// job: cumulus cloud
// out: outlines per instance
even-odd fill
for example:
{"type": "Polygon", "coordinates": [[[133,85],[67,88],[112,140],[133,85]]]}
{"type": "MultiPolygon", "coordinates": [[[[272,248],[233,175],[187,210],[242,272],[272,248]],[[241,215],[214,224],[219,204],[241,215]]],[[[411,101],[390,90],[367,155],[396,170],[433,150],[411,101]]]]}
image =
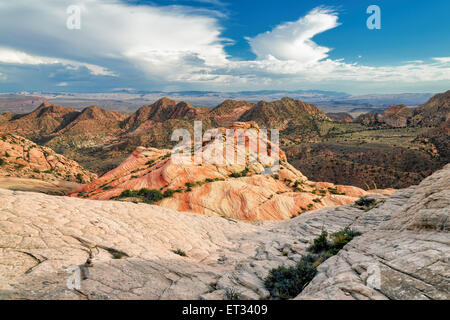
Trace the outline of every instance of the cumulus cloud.
{"type": "Polygon", "coordinates": [[[191,8],[176,6],[163,7],[130,5],[117,0],[86,0],[80,2],[81,14],[81,30],[69,30],[66,26],[68,15],[66,10],[74,2],[70,0],[49,0],[44,2],[38,1],[16,0],[12,2],[0,3],[0,29],[8,32],[0,32],[0,43],[11,51],[3,53],[3,62],[15,60],[20,63],[53,63],[69,61],[72,65],[76,62],[80,62],[87,66],[100,66],[106,70],[115,68],[126,72],[139,71],[154,77],[171,78],[173,74],[200,72],[206,67],[226,63],[226,58],[220,36],[221,31],[216,18],[205,14],[205,10],[199,11],[191,8]]]}
{"type": "MultiPolygon", "coordinates": [[[[252,61],[234,60],[225,53],[225,46],[231,41],[222,37],[221,14],[207,9],[198,9],[186,6],[164,6],[128,4],[119,0],[81,0],[77,3],[81,9],[81,30],[69,30],[66,26],[68,6],[75,3],[71,0],[54,0],[38,1],[16,0],[0,2],[0,78],[21,83],[21,78],[43,77],[55,87],[67,84],[69,89],[76,83],[81,85],[113,88],[122,87],[149,88],[152,84],[154,89],[174,88],[181,89],[249,90],[266,88],[291,89],[302,85],[319,87],[324,83],[333,84],[361,82],[386,84],[400,81],[404,83],[419,83],[450,80],[450,57],[437,57],[427,62],[411,61],[400,65],[376,67],[332,59],[328,56],[331,48],[322,46],[313,41],[315,36],[340,25],[337,12],[319,7],[293,22],[287,22],[247,40],[257,58],[252,61]]],[[[29,83],[39,85],[43,80],[34,78],[29,83]]],[[[218,5],[223,2],[214,0],[199,0],[218,5]]]]}
{"type": "Polygon", "coordinates": [[[63,65],[72,70],[77,70],[81,67],[85,67],[89,70],[92,75],[112,76],[116,76],[114,73],[100,66],[91,64],[64,59],[45,57],[37,56],[33,56],[23,52],[6,48],[0,48],[0,63],[9,64],[31,65],[50,64],[59,64],[63,65]]]}
{"type": "Polygon", "coordinates": [[[327,57],[327,53],[331,50],[329,48],[317,45],[312,39],[316,35],[339,26],[337,13],[328,9],[322,8],[316,8],[310,12],[305,16],[294,22],[289,22],[279,25],[272,30],[258,35],[253,38],[247,38],[252,49],[259,59],[269,59],[273,57],[279,60],[294,60],[304,64],[319,61],[327,57]]]}

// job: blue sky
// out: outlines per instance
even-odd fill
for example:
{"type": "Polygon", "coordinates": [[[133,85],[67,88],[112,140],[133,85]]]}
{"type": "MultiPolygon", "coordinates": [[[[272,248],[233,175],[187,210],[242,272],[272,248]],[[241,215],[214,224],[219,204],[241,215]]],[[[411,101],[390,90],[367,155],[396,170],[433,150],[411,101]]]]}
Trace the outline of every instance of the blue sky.
{"type": "Polygon", "coordinates": [[[280,1],[182,0],[127,1],[115,0],[44,0],[32,4],[25,0],[0,0],[0,91],[112,91],[124,88],[153,91],[202,90],[231,91],[273,89],[316,89],[348,92],[355,94],[373,93],[438,92],[450,89],[450,21],[447,17],[450,10],[450,2],[446,0],[427,1],[311,1],[289,0],[280,1]],[[369,30],[366,25],[368,5],[377,4],[381,10],[381,30],[369,30]],[[65,26],[68,18],[67,8],[70,4],[80,7],[81,29],[70,30],[65,26]]]}

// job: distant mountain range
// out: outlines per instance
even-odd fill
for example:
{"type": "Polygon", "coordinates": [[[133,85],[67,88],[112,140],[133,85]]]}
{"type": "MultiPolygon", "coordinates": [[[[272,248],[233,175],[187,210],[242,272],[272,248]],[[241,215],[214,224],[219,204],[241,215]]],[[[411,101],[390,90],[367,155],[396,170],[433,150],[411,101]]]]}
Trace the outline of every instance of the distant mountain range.
{"type": "Polygon", "coordinates": [[[121,89],[114,92],[104,93],[93,93],[23,92],[12,94],[0,95],[0,113],[4,112],[25,113],[34,110],[38,104],[32,102],[39,98],[41,103],[47,101],[58,105],[62,105],[79,109],[94,105],[110,110],[128,113],[135,111],[143,105],[149,105],[164,97],[179,101],[185,101],[193,105],[203,107],[213,107],[226,100],[247,101],[253,103],[263,100],[269,102],[279,100],[284,97],[288,97],[317,105],[326,112],[349,112],[354,116],[374,110],[381,112],[393,105],[404,104],[408,106],[415,106],[425,103],[433,94],[427,93],[378,94],[359,96],[352,96],[347,93],[317,90],[302,90],[286,91],[276,90],[248,91],[225,93],[227,92],[201,91],[165,92],[159,91],[137,91],[130,89],[121,89]],[[17,101],[30,101],[29,103],[20,105],[17,101]],[[15,101],[17,105],[15,110],[11,108],[15,101]]]}
{"type": "Polygon", "coordinates": [[[260,101],[256,103],[250,101],[226,100],[214,108],[196,107],[186,102],[180,102],[167,98],[162,98],[151,104],[147,104],[131,113],[116,112],[95,106],[83,108],[64,107],[47,102],[27,114],[4,113],[0,115],[0,132],[15,134],[51,148],[57,152],[75,160],[88,169],[98,174],[103,174],[113,169],[139,146],[162,148],[170,148],[175,144],[169,140],[175,128],[193,129],[194,120],[202,120],[204,129],[228,126],[236,122],[254,122],[261,128],[280,130],[280,143],[294,166],[313,179],[335,183],[365,187],[370,183],[382,188],[391,187],[404,187],[418,182],[448,162],[448,108],[449,92],[436,96],[414,110],[405,106],[395,106],[382,113],[365,115],[370,121],[351,122],[351,116],[344,113],[326,113],[315,105],[289,98],[272,101],[260,101]]]}

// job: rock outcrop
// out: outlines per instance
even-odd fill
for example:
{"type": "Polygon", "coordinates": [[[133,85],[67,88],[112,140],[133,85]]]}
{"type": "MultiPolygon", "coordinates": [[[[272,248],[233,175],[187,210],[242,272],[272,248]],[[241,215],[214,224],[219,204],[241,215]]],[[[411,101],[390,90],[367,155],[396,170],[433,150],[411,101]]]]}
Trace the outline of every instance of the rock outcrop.
{"type": "MultiPolygon", "coordinates": [[[[320,208],[337,206],[351,203],[368,193],[359,188],[328,183],[311,182],[297,170],[287,162],[284,152],[280,150],[280,171],[276,174],[267,174],[265,166],[259,161],[248,165],[200,163],[182,164],[176,163],[171,157],[170,150],[162,150],[140,147],[118,167],[75,193],[76,196],[92,199],[106,200],[118,197],[126,190],[139,190],[144,188],[174,193],[156,204],[179,211],[205,215],[225,217],[240,220],[250,221],[273,220],[285,220],[304,212],[320,208]]],[[[235,123],[231,129],[255,129],[247,132],[254,136],[256,141],[259,129],[255,123],[235,123]]],[[[257,159],[258,151],[257,147],[247,142],[246,159],[257,159]]],[[[203,147],[203,153],[214,147],[212,143],[203,147]]],[[[225,129],[221,127],[221,132],[225,134],[225,129]]],[[[389,194],[394,190],[384,190],[389,194]]],[[[127,200],[137,201],[133,197],[127,200]]],[[[232,146],[234,153],[237,146],[232,146]]]]}
{"type": "Polygon", "coordinates": [[[319,273],[297,298],[298,299],[427,299],[450,299],[450,236],[450,164],[444,168],[423,181],[419,186],[399,191],[381,207],[372,210],[351,225],[357,230],[366,231],[363,236],[357,237],[335,256],[318,267],[319,273]],[[371,222],[368,229],[367,222],[371,222]]]}
{"type": "Polygon", "coordinates": [[[384,111],[381,118],[381,122],[385,124],[390,127],[406,127],[408,123],[408,119],[413,115],[413,110],[403,105],[395,105],[384,111]]]}
{"type": "Polygon", "coordinates": [[[324,229],[334,232],[348,226],[364,233],[348,244],[336,255],[319,266],[319,273],[297,298],[302,299],[449,299],[449,210],[450,164],[427,179],[420,186],[398,191],[384,203],[367,212],[351,206],[317,210],[288,221],[251,224],[220,218],[187,214],[156,206],[110,201],[91,201],[82,199],[0,190],[0,299],[225,299],[230,289],[242,299],[259,299],[269,297],[263,281],[270,269],[282,265],[292,265],[299,261],[312,240],[324,229]]]}
{"type": "Polygon", "coordinates": [[[46,181],[54,181],[61,180],[79,183],[89,183],[98,177],[97,176],[81,167],[78,163],[54,152],[49,148],[40,146],[31,141],[19,136],[5,134],[0,136],[0,177],[13,177],[38,179],[46,181]]]}
{"type": "Polygon", "coordinates": [[[369,113],[361,115],[354,121],[368,126],[379,126],[383,127],[394,128],[407,127],[410,120],[413,115],[413,109],[409,108],[404,105],[396,105],[392,106],[381,114],[379,113],[369,113]]]}
{"type": "Polygon", "coordinates": [[[450,89],[447,92],[435,95],[429,101],[415,109],[413,116],[410,120],[410,124],[413,126],[430,127],[438,127],[443,124],[450,120],[450,89]]]}
{"type": "Polygon", "coordinates": [[[331,113],[327,113],[326,115],[331,119],[334,121],[340,122],[343,123],[349,123],[353,122],[354,118],[349,114],[345,112],[335,112],[331,113]]]}

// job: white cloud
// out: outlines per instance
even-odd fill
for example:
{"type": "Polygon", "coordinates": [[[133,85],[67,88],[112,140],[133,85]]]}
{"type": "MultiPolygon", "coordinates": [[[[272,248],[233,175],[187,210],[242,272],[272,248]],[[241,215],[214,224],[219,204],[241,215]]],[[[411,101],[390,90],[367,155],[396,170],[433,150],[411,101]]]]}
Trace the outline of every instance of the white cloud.
{"type": "MultiPolygon", "coordinates": [[[[399,83],[419,83],[450,80],[450,57],[440,57],[424,61],[412,61],[394,66],[375,67],[329,58],[330,48],[319,45],[313,41],[316,35],[339,26],[337,12],[318,7],[294,22],[287,22],[247,40],[257,57],[254,61],[238,61],[227,56],[223,47],[230,41],[221,37],[220,15],[216,11],[200,10],[184,6],[131,5],[118,0],[80,0],[81,9],[81,30],[70,30],[66,29],[67,7],[74,4],[72,0],[30,1],[26,0],[0,1],[0,65],[30,65],[63,66],[66,72],[86,68],[92,76],[117,76],[101,82],[90,78],[93,87],[110,80],[112,88],[140,85],[155,84],[157,89],[167,87],[226,90],[248,90],[266,88],[291,89],[303,85],[319,87],[322,83],[339,84],[346,81],[353,84],[372,83],[386,84],[399,83]]],[[[65,72],[51,70],[46,77],[55,84],[89,82],[85,77],[86,70],[77,73],[69,80],[65,72]]],[[[3,78],[18,78],[19,74],[12,74],[16,69],[3,69],[3,78]]],[[[199,0],[217,4],[222,2],[214,0],[199,0]]],[[[34,70],[34,75],[43,76],[34,70]]],[[[20,75],[25,74],[22,67],[20,75]]]]}
{"type": "Polygon", "coordinates": [[[450,57],[437,57],[433,58],[433,60],[443,63],[450,63],[450,57]]]}
{"type": "Polygon", "coordinates": [[[9,64],[22,64],[29,65],[52,64],[61,64],[65,66],[76,70],[80,67],[85,67],[89,70],[92,75],[115,76],[115,74],[107,69],[100,66],[96,65],[63,59],[54,58],[37,56],[33,56],[23,52],[6,48],[0,48],[0,63],[9,64]]]}
{"type": "Polygon", "coordinates": [[[263,77],[267,79],[271,79],[273,84],[277,83],[279,79],[288,79],[294,83],[317,83],[325,81],[345,81],[374,83],[379,82],[392,83],[396,81],[407,83],[414,83],[434,81],[450,81],[450,58],[446,57],[434,58],[428,63],[421,61],[410,61],[400,65],[375,67],[353,63],[347,63],[342,59],[335,60],[328,58],[328,53],[332,49],[318,45],[312,40],[315,35],[339,26],[337,12],[319,7],[311,11],[305,16],[294,22],[289,22],[281,24],[272,30],[247,39],[253,51],[257,56],[257,61],[234,62],[233,70],[239,70],[241,76],[263,77]]]}
{"type": "Polygon", "coordinates": [[[317,45],[312,39],[316,35],[339,26],[337,13],[323,8],[316,8],[305,16],[294,22],[289,22],[279,25],[271,31],[260,34],[253,38],[247,38],[252,49],[259,59],[269,59],[273,57],[279,60],[294,60],[300,63],[305,64],[319,61],[327,57],[327,54],[331,49],[317,45]]]}
{"type": "Polygon", "coordinates": [[[11,48],[20,53],[13,56],[9,53],[8,61],[52,63],[54,60],[71,62],[80,61],[86,66],[102,66],[105,70],[120,65],[120,69],[134,69],[154,77],[170,78],[180,73],[198,72],[209,66],[221,65],[227,62],[220,36],[221,31],[216,18],[205,15],[205,10],[200,11],[180,6],[161,7],[128,5],[118,0],[89,0],[81,1],[81,30],[70,30],[65,27],[68,16],[65,9],[74,2],[70,0],[57,0],[40,1],[16,0],[2,6],[0,12],[0,29],[9,31],[0,33],[0,43],[5,47],[11,48]]]}

